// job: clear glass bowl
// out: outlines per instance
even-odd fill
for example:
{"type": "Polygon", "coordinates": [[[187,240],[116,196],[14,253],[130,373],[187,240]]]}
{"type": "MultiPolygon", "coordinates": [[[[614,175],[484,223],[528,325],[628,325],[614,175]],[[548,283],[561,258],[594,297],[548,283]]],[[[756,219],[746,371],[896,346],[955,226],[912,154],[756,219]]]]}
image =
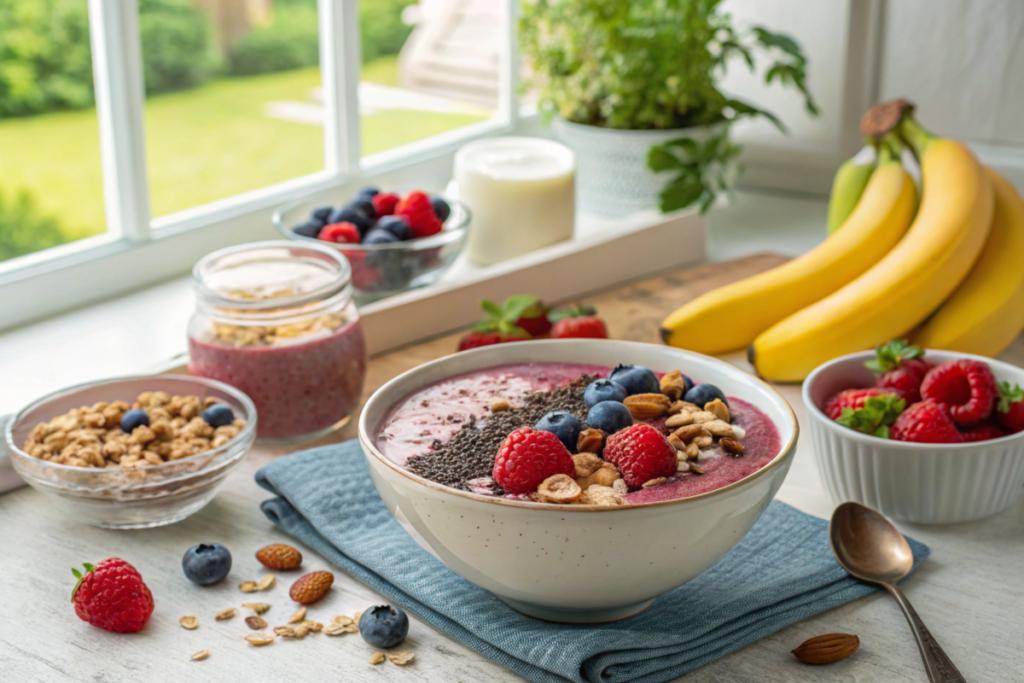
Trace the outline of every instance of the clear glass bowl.
{"type": "Polygon", "coordinates": [[[452,209],[440,233],[427,237],[400,242],[379,244],[338,244],[296,234],[291,227],[305,222],[314,208],[326,204],[323,200],[307,200],[283,205],[273,215],[272,220],[278,231],[287,239],[337,248],[350,262],[352,270],[352,282],[357,303],[363,304],[436,282],[446,269],[452,265],[465,246],[471,222],[470,210],[463,203],[442,196],[452,209]]]}
{"type": "Polygon", "coordinates": [[[243,393],[218,381],[180,375],[157,375],[104,380],[71,387],[39,399],[22,410],[8,423],[5,438],[14,468],[29,485],[46,495],[48,502],[65,511],[70,519],[99,527],[128,529],[156,527],[179,521],[195,513],[212,500],[226,476],[245,460],[255,438],[257,417],[254,403],[243,393]],[[236,416],[246,420],[247,424],[235,438],[218,448],[163,464],[123,469],[86,468],[53,463],[28,455],[21,447],[34,427],[74,408],[118,400],[131,403],[145,391],[163,391],[171,395],[192,395],[215,398],[231,407],[236,416]]]}

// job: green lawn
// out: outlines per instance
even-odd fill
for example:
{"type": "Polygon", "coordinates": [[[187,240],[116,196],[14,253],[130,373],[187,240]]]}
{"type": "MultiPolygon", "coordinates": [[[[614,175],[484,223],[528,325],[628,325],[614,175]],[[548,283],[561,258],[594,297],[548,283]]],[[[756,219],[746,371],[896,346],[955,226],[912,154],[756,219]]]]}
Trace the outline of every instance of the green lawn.
{"type": "MultiPolygon", "coordinates": [[[[318,68],[214,81],[196,89],[147,99],[145,111],[148,168],[153,216],[160,216],[323,169],[322,132],[320,127],[265,117],[263,110],[267,102],[279,100],[310,101],[310,92],[320,84],[318,68]]],[[[68,241],[105,231],[97,122],[94,110],[0,121],[0,193],[25,188],[34,195],[42,212],[58,217],[68,241]]],[[[481,116],[393,110],[364,117],[362,126],[363,154],[374,153],[482,120],[481,116]]],[[[363,80],[392,85],[396,82],[396,59],[388,56],[364,66],[363,80]]]]}

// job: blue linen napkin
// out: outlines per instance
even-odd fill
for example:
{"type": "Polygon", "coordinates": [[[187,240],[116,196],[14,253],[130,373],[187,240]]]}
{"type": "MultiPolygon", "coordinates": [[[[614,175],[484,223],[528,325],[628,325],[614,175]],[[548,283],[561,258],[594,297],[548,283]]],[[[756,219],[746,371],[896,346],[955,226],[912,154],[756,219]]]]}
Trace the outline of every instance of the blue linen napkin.
{"type": "MultiPolygon", "coordinates": [[[[489,592],[461,578],[417,544],[388,511],[376,491],[357,441],[350,441],[283,457],[257,471],[256,482],[277,496],[260,506],[271,521],[362,582],[441,632],[527,678],[539,682],[617,683],[623,681],[665,682],[678,677],[794,623],[878,590],[851,577],[837,564],[829,548],[827,522],[774,501],[739,545],[714,566],[687,584],[658,598],[650,609],[634,617],[610,624],[570,626],[547,623],[517,613],[489,592]]],[[[910,538],[915,568],[929,555],[928,547],[910,538]]]]}

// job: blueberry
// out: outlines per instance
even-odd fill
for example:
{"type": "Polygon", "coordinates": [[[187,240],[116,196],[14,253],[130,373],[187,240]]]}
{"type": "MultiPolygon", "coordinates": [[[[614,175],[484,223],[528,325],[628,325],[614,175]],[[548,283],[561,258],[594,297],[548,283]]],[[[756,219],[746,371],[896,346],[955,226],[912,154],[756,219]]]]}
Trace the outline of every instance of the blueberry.
{"type": "Polygon", "coordinates": [[[372,221],[376,218],[376,211],[371,201],[365,198],[358,197],[349,202],[348,206],[359,211],[372,221]]]}
{"type": "Polygon", "coordinates": [[[234,417],[233,413],[230,407],[222,403],[215,403],[201,413],[202,419],[208,423],[212,427],[216,428],[232,424],[234,417]]]}
{"type": "Polygon", "coordinates": [[[373,197],[380,193],[380,189],[375,186],[366,186],[359,190],[357,194],[358,197],[364,197],[368,199],[373,197]]]}
{"type": "Polygon", "coordinates": [[[584,393],[584,401],[587,407],[591,408],[601,402],[608,401],[623,402],[627,395],[626,390],[618,383],[608,379],[598,379],[588,385],[584,393]]]}
{"type": "Polygon", "coordinates": [[[410,240],[413,236],[410,225],[402,218],[394,215],[388,215],[380,218],[377,224],[377,229],[385,230],[393,234],[401,240],[410,240]]]}
{"type": "Polygon", "coordinates": [[[329,217],[333,212],[333,208],[329,204],[315,208],[310,215],[310,220],[317,221],[322,225],[326,225],[329,217]]]}
{"type": "Polygon", "coordinates": [[[210,544],[199,544],[189,549],[182,558],[182,568],[187,578],[195,584],[204,586],[214,584],[225,578],[230,571],[232,564],[231,554],[225,546],[215,543],[210,544]]]}
{"type": "Polygon", "coordinates": [[[314,220],[310,220],[301,224],[297,225],[292,228],[293,232],[299,235],[312,238],[316,238],[324,225],[314,220]]]}
{"type": "Polygon", "coordinates": [[[593,406],[589,411],[587,417],[587,422],[591,428],[600,429],[609,435],[632,425],[633,419],[631,414],[624,404],[613,401],[604,401],[593,406]]]}
{"type": "Polygon", "coordinates": [[[120,422],[120,426],[123,431],[129,434],[136,428],[140,426],[149,426],[150,422],[149,417],[145,410],[141,409],[134,409],[126,412],[122,417],[120,422]]]}
{"type": "Polygon", "coordinates": [[[371,220],[362,212],[350,206],[345,206],[333,211],[328,220],[329,224],[344,222],[348,222],[356,226],[362,236],[372,228],[371,220]]]}
{"type": "Polygon", "coordinates": [[[366,233],[362,243],[365,244],[379,244],[400,242],[400,238],[391,232],[383,229],[375,228],[366,233]]]}
{"type": "Polygon", "coordinates": [[[702,383],[695,386],[684,394],[683,400],[695,404],[701,408],[707,403],[714,401],[716,398],[719,399],[728,406],[728,402],[723,392],[717,387],[708,383],[702,383]]]}
{"type": "Polygon", "coordinates": [[[660,383],[654,372],[647,368],[641,366],[627,365],[619,365],[610,373],[609,378],[619,384],[631,395],[649,393],[660,393],[660,383]]]}
{"type": "Polygon", "coordinates": [[[408,617],[401,608],[384,605],[372,607],[361,615],[358,626],[362,637],[371,647],[382,648],[390,648],[402,642],[408,633],[409,627],[408,617]]]}
{"type": "Polygon", "coordinates": [[[683,392],[684,394],[690,391],[694,387],[694,383],[692,379],[685,374],[681,374],[684,381],[684,387],[683,392]]]}
{"type": "Polygon", "coordinates": [[[443,199],[439,197],[435,197],[430,200],[435,214],[442,223],[448,219],[451,213],[451,209],[448,203],[443,199]]]}
{"type": "Polygon", "coordinates": [[[576,452],[579,435],[582,430],[582,424],[580,420],[569,413],[560,411],[546,413],[535,425],[534,429],[553,433],[566,447],[572,453],[576,452]]]}

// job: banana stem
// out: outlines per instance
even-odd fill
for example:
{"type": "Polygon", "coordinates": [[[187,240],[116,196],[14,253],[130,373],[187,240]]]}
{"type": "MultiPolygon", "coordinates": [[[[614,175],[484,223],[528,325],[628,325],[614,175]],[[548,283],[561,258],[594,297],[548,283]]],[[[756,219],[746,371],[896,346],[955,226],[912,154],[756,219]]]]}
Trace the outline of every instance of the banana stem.
{"type": "Polygon", "coordinates": [[[926,130],[907,112],[903,117],[897,129],[901,137],[911,148],[914,152],[917,158],[921,159],[927,146],[937,138],[932,134],[926,130]]]}
{"type": "Polygon", "coordinates": [[[884,136],[879,145],[879,155],[878,164],[879,166],[890,161],[900,162],[901,160],[903,145],[899,137],[893,131],[884,136]]]}

